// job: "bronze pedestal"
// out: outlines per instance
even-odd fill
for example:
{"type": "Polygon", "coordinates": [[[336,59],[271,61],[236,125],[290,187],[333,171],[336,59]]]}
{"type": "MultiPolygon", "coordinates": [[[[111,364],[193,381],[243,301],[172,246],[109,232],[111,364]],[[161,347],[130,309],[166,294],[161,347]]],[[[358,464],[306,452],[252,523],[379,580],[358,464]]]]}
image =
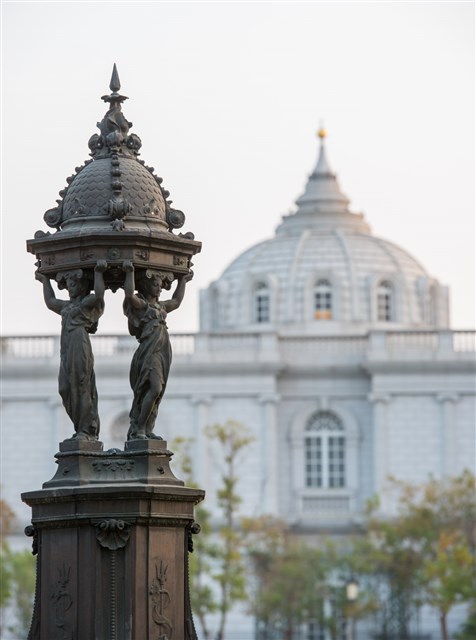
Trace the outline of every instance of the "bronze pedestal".
{"type": "Polygon", "coordinates": [[[145,640],[149,639],[196,640],[190,605],[188,579],[188,554],[194,529],[193,508],[205,496],[203,491],[186,487],[174,477],[169,467],[170,455],[163,440],[145,440],[126,443],[125,451],[114,450],[102,452],[100,443],[74,443],[62,443],[58,458],[58,470],[54,478],[43,485],[43,489],[23,494],[22,499],[33,508],[32,526],[27,534],[34,536],[34,551],[38,552],[36,599],[29,640],[145,640]]]}

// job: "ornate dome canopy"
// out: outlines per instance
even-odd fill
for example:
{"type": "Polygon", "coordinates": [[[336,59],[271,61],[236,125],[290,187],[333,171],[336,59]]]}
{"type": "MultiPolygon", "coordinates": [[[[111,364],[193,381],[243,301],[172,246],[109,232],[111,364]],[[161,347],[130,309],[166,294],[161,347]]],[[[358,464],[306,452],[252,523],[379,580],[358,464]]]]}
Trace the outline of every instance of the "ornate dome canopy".
{"type": "Polygon", "coordinates": [[[100,133],[92,135],[88,143],[91,157],[66,180],[67,186],[59,192],[57,206],[44,214],[45,224],[56,230],[54,234],[37,231],[34,239],[27,241],[27,250],[37,255],[39,271],[51,278],[68,269],[92,270],[98,260],[106,260],[108,265],[105,275],[105,283],[114,291],[122,284],[124,277],[121,267],[124,260],[130,260],[139,269],[161,269],[177,277],[189,272],[191,265],[191,257],[200,251],[201,244],[195,241],[192,233],[175,235],[173,231],[183,226],[186,217],[182,211],[172,208],[169,193],[162,185],[163,180],[154,173],[154,169],[138,158],[142,143],[138,135],[129,132],[132,125],[122,113],[122,103],[128,98],[119,93],[120,83],[115,64],[110,83],[111,94],[101,97],[108,105],[108,111],[97,125],[100,133]]]}
{"type": "Polygon", "coordinates": [[[295,213],[284,217],[273,238],[252,247],[234,260],[219,279],[202,292],[201,309],[202,330],[277,330],[304,333],[349,333],[364,332],[372,328],[427,328],[431,326],[448,326],[447,293],[411,255],[391,242],[373,236],[363,215],[350,212],[348,198],[344,195],[328,162],[325,145],[325,132],[321,130],[318,161],[308,180],[303,193],[297,200],[295,213]]]}
{"type": "Polygon", "coordinates": [[[113,156],[96,159],[83,168],[74,178],[66,191],[63,203],[62,227],[66,229],[70,227],[78,227],[86,218],[93,219],[107,214],[109,206],[115,195],[112,183],[113,168],[121,183],[121,192],[127,203],[129,211],[127,217],[129,221],[134,220],[136,224],[149,222],[165,229],[169,228],[166,222],[166,203],[161,189],[155,177],[141,164],[137,160],[122,156],[118,156],[114,161],[113,156]]]}

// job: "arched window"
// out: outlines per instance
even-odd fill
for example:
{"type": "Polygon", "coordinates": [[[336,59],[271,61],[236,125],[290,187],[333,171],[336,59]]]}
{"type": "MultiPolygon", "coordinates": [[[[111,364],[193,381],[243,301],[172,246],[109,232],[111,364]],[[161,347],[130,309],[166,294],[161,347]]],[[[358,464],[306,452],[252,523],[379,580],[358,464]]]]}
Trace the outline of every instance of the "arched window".
{"type": "Polygon", "coordinates": [[[318,279],[314,288],[314,317],[318,320],[328,320],[332,318],[332,287],[330,282],[325,279],[318,279]]]}
{"type": "Polygon", "coordinates": [[[380,282],[377,288],[377,317],[378,321],[383,321],[385,322],[392,321],[394,316],[394,290],[391,282],[385,280],[380,282]]]}
{"type": "Polygon", "coordinates": [[[268,323],[271,319],[270,296],[270,291],[268,285],[263,282],[259,282],[255,285],[254,292],[254,321],[258,323],[268,323]]]}
{"type": "Polygon", "coordinates": [[[305,476],[306,486],[310,488],[341,488],[346,486],[345,437],[344,428],[340,419],[333,413],[326,411],[321,411],[312,415],[307,423],[305,431],[305,476]]]}

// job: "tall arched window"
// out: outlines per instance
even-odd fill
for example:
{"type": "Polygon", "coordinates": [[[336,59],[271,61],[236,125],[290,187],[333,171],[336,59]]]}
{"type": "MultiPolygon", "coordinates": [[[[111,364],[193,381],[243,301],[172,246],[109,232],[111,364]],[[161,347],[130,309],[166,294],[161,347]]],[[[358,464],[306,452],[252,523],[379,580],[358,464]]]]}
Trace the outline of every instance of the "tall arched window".
{"type": "Polygon", "coordinates": [[[330,411],[321,411],[312,415],[307,423],[305,431],[305,476],[306,486],[310,488],[343,488],[346,484],[345,437],[344,427],[340,419],[330,411]]]}
{"type": "Polygon", "coordinates": [[[314,288],[314,317],[318,320],[328,320],[332,318],[332,287],[330,282],[326,279],[318,279],[314,288]]]}
{"type": "Polygon", "coordinates": [[[259,282],[255,285],[254,292],[254,321],[258,323],[266,323],[270,322],[271,318],[270,291],[268,285],[264,282],[259,282]]]}
{"type": "Polygon", "coordinates": [[[392,283],[386,280],[380,282],[377,288],[377,317],[378,321],[383,321],[385,322],[392,321],[394,317],[394,291],[392,283]]]}

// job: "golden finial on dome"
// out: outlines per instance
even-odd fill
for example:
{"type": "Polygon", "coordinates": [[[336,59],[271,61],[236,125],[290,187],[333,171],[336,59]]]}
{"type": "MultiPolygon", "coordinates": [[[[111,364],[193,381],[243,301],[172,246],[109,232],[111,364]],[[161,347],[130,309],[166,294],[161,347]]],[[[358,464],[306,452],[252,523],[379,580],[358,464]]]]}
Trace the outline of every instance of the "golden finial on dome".
{"type": "Polygon", "coordinates": [[[322,140],[327,137],[327,132],[323,126],[320,126],[319,130],[317,132],[317,136],[322,140]]]}

